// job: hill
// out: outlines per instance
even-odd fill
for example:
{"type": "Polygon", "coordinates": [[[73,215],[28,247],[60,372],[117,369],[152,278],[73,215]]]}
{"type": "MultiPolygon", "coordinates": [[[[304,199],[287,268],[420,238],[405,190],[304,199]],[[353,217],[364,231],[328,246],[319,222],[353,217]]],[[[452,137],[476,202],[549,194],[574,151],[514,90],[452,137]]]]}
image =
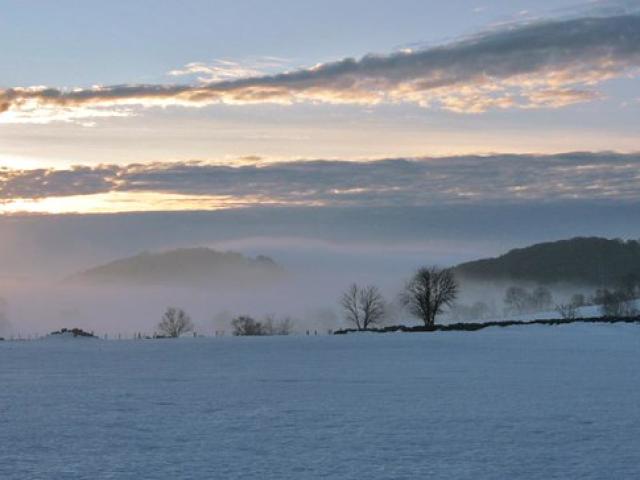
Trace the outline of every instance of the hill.
{"type": "Polygon", "coordinates": [[[597,286],[606,286],[618,284],[623,278],[640,274],[640,242],[633,240],[626,241],[592,237],[579,237],[572,239],[536,244],[529,247],[512,250],[501,256],[464,263],[455,267],[455,271],[462,279],[485,280],[509,280],[528,281],[546,284],[563,282],[597,286]]]}
{"type": "Polygon", "coordinates": [[[285,271],[270,258],[263,256],[252,258],[233,252],[222,252],[207,248],[188,248],[156,253],[143,253],[130,257],[114,261],[104,265],[94,267],[69,277],[69,282],[88,284],[109,284],[209,286],[213,285],[234,287],[243,286],[253,286],[282,278],[285,271]]]}

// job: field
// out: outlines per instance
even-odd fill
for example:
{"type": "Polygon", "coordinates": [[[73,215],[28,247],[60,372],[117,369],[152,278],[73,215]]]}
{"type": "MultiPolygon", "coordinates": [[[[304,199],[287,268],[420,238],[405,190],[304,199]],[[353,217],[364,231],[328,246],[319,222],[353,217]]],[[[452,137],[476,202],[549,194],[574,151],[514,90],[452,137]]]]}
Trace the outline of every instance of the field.
{"type": "Polygon", "coordinates": [[[640,468],[640,328],[636,325],[571,325],[491,328],[477,332],[362,334],[341,336],[108,341],[89,339],[52,338],[26,342],[0,342],[0,477],[4,479],[316,479],[569,479],[637,478],[640,468]]]}

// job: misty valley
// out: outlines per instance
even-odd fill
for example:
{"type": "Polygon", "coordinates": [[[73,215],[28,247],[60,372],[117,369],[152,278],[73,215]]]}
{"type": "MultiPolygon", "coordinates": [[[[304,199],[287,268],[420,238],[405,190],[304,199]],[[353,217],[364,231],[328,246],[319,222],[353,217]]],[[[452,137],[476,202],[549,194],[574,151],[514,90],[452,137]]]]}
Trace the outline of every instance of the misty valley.
{"type": "Polygon", "coordinates": [[[265,255],[250,256],[207,248],[185,248],[154,253],[146,252],[66,275],[56,282],[37,284],[5,280],[0,314],[0,337],[10,340],[39,338],[55,330],[78,328],[104,338],[136,338],[180,335],[157,328],[164,313],[174,318],[178,313],[188,318],[189,328],[178,333],[204,336],[294,334],[325,334],[344,329],[363,330],[393,326],[435,325],[436,321],[446,324],[465,322],[525,321],[534,319],[637,318],[640,292],[640,245],[635,241],[608,240],[600,238],[576,238],[569,240],[543,243],[511,251],[499,257],[468,262],[449,267],[431,267],[430,277],[421,284],[411,286],[413,273],[390,275],[379,268],[381,278],[353,267],[351,279],[341,272],[330,275],[309,269],[290,268],[265,255]],[[436,275],[450,272],[451,294],[433,306],[433,317],[426,318],[407,295],[407,288],[435,297],[442,292],[436,275]]]}

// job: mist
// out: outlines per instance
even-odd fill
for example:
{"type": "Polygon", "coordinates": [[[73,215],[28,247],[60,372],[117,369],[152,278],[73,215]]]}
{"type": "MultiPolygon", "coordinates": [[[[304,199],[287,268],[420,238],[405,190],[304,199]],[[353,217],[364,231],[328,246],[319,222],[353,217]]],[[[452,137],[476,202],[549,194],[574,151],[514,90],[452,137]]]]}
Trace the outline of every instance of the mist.
{"type": "MultiPolygon", "coordinates": [[[[407,279],[422,265],[452,266],[464,261],[498,255],[512,248],[579,235],[632,238],[640,236],[640,226],[630,220],[640,213],[639,205],[573,205],[566,202],[561,205],[403,208],[372,209],[348,208],[263,208],[213,212],[155,213],[145,214],[16,216],[0,218],[0,260],[3,266],[0,278],[0,296],[4,301],[0,335],[37,335],[64,327],[78,327],[101,334],[130,336],[138,332],[151,334],[167,306],[183,307],[192,318],[199,333],[230,332],[229,319],[242,313],[260,318],[268,314],[293,318],[297,332],[314,331],[323,332],[345,326],[337,302],[343,290],[353,282],[377,285],[389,303],[393,304],[407,279]],[[74,285],[66,281],[69,276],[101,264],[146,251],[153,252],[200,246],[252,256],[270,256],[287,274],[281,279],[261,284],[259,288],[218,285],[182,286],[74,285]]],[[[463,283],[459,299],[460,304],[470,304],[481,299],[501,313],[506,284],[463,283]]],[[[563,286],[554,289],[554,301],[585,290],[584,286],[563,286]]],[[[392,304],[390,323],[414,322],[392,304]]]]}

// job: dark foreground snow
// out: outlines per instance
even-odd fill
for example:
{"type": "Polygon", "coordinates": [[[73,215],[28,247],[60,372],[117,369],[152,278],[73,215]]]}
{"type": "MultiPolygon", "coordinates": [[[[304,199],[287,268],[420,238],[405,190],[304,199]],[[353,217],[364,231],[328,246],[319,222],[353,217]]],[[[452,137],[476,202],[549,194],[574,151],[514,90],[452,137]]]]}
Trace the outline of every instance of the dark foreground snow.
{"type": "Polygon", "coordinates": [[[71,339],[0,343],[0,477],[4,479],[316,479],[569,479],[637,478],[640,473],[640,327],[632,325],[575,325],[558,327],[518,327],[466,333],[450,332],[427,334],[373,334],[324,337],[188,339],[173,341],[110,341],[71,339]]]}

